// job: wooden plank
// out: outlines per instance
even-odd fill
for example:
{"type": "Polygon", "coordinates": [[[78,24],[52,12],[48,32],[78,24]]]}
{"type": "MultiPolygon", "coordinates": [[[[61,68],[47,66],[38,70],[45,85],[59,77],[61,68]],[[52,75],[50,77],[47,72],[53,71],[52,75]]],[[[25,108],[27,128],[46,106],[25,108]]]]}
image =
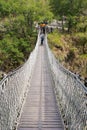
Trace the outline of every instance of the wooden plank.
{"type": "Polygon", "coordinates": [[[61,118],[59,110],[58,112],[58,107],[56,101],[53,89],[54,86],[51,74],[49,67],[49,65],[45,48],[45,45],[41,46],[39,48],[37,59],[35,66],[35,68],[32,76],[31,85],[29,89],[29,91],[23,108],[20,119],[19,124],[17,130],[64,130],[64,127],[61,118]]]}

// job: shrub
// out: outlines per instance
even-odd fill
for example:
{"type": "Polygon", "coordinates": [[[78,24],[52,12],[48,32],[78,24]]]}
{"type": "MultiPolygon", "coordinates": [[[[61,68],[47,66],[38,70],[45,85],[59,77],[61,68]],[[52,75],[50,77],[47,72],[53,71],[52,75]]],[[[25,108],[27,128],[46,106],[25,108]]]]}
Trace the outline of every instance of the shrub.
{"type": "Polygon", "coordinates": [[[78,33],[77,35],[76,33],[77,44],[82,48],[80,48],[82,53],[84,54],[87,53],[86,51],[87,47],[86,49],[87,43],[87,33],[78,33]]]}
{"type": "Polygon", "coordinates": [[[66,62],[72,62],[76,56],[75,57],[75,53],[74,49],[70,49],[67,55],[66,62]]]}

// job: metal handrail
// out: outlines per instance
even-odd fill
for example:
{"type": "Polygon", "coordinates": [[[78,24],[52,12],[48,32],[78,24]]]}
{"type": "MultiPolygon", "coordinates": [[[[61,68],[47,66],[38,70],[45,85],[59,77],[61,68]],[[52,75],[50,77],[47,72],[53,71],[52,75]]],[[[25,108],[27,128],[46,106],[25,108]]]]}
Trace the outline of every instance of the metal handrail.
{"type": "Polygon", "coordinates": [[[61,113],[64,120],[65,126],[67,128],[70,130],[82,130],[86,128],[87,126],[87,95],[87,89],[84,85],[75,74],[74,74],[68,70],[64,68],[54,56],[50,49],[49,49],[47,41],[47,37],[45,43],[46,43],[46,47],[49,60],[50,66],[52,73],[55,85],[55,91],[58,104],[59,104],[61,113]]]}
{"type": "Polygon", "coordinates": [[[59,62],[57,59],[55,59],[57,64],[59,65],[57,66],[61,66],[60,67],[63,71],[64,72],[67,74],[68,74],[76,79],[81,85],[81,88],[82,86],[84,90],[87,94],[87,88],[76,75],[72,72],[67,69],[60,63],[59,62]]]}
{"type": "Polygon", "coordinates": [[[38,36],[37,42],[35,48],[30,55],[28,60],[21,66],[20,66],[16,69],[13,71],[9,73],[8,74],[0,83],[0,130],[12,130],[14,125],[15,125],[15,123],[17,116],[18,116],[23,103],[23,101],[27,92],[29,88],[32,75],[32,74],[35,64],[38,52],[38,48],[40,40],[39,37],[39,33],[38,36]]]}

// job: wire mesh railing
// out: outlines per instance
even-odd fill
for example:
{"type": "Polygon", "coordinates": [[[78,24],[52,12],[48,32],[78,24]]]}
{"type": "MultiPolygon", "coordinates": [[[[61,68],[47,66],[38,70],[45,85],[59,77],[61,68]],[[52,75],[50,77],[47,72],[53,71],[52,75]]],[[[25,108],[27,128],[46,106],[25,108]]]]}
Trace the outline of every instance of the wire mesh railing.
{"type": "Polygon", "coordinates": [[[33,70],[37,56],[38,51],[39,39],[40,38],[38,38],[36,46],[33,52],[31,53],[29,58],[24,65],[20,67],[14,71],[9,73],[0,83],[0,130],[12,130],[14,125],[15,125],[17,116],[19,115],[20,110],[22,106],[22,105],[25,95],[27,92],[29,88],[31,78],[33,70]]]}
{"type": "Polygon", "coordinates": [[[46,40],[46,46],[49,59],[51,69],[55,85],[55,91],[57,99],[57,101],[59,105],[62,116],[65,124],[65,128],[67,128],[67,130],[86,130],[87,128],[87,89],[81,82],[76,75],[72,73],[63,67],[56,59],[49,48],[47,42],[47,37],[46,40]]]}

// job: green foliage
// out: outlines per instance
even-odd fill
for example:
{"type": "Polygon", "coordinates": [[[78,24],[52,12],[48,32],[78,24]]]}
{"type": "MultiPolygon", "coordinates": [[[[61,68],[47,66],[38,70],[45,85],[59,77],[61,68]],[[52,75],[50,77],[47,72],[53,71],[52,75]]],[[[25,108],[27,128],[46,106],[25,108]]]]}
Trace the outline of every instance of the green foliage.
{"type": "Polygon", "coordinates": [[[49,21],[52,19],[53,15],[51,11],[50,12],[49,1],[38,0],[0,0],[0,69],[1,69],[8,72],[8,71],[13,69],[22,64],[28,57],[33,48],[34,48],[36,40],[36,36],[37,36],[34,25],[34,22],[39,22],[44,20],[48,20],[49,21]]]}
{"type": "Polygon", "coordinates": [[[87,10],[86,11],[87,7],[87,0],[82,1],[84,0],[50,0],[50,4],[53,12],[55,15],[56,16],[58,17],[59,16],[63,22],[64,18],[65,15],[67,22],[68,32],[71,32],[71,29],[74,27],[75,28],[79,21],[79,17],[84,14],[86,14],[87,10]]]}
{"type": "MultiPolygon", "coordinates": [[[[8,71],[14,68],[15,68],[23,63],[28,57],[30,52],[32,51],[33,47],[29,41],[25,38],[26,39],[22,38],[19,39],[15,36],[13,36],[13,37],[9,35],[7,35],[3,38],[4,39],[0,41],[0,59],[1,69],[5,70],[4,69],[6,70],[4,71],[8,71]]],[[[32,40],[35,41],[35,40],[36,39],[32,40]]]]}
{"type": "Polygon", "coordinates": [[[87,54],[83,54],[79,56],[81,57],[79,58],[87,60],[87,54]]]}
{"type": "Polygon", "coordinates": [[[87,34],[85,33],[77,33],[76,35],[79,41],[85,43],[87,40],[87,34]]]}
{"type": "Polygon", "coordinates": [[[87,30],[87,16],[81,16],[79,22],[76,27],[78,33],[79,32],[86,32],[87,30]]]}
{"type": "Polygon", "coordinates": [[[56,14],[54,15],[63,15],[68,16],[69,15],[73,16],[78,15],[84,11],[86,9],[87,5],[86,2],[87,4],[87,0],[82,1],[84,0],[57,0],[53,1],[55,0],[50,0],[50,4],[54,13],[56,14]]]}
{"type": "Polygon", "coordinates": [[[68,62],[72,62],[75,58],[75,52],[74,48],[71,48],[68,53],[67,56],[66,61],[68,62]]]}
{"type": "Polygon", "coordinates": [[[53,32],[53,34],[49,34],[48,37],[48,38],[50,41],[54,46],[57,45],[61,47],[63,47],[63,43],[61,41],[61,35],[57,33],[59,32],[53,32]]]}
{"type": "Polygon", "coordinates": [[[83,54],[87,53],[87,33],[77,33],[75,37],[76,37],[78,45],[77,43],[77,45],[80,46],[81,51],[83,54]]]}

